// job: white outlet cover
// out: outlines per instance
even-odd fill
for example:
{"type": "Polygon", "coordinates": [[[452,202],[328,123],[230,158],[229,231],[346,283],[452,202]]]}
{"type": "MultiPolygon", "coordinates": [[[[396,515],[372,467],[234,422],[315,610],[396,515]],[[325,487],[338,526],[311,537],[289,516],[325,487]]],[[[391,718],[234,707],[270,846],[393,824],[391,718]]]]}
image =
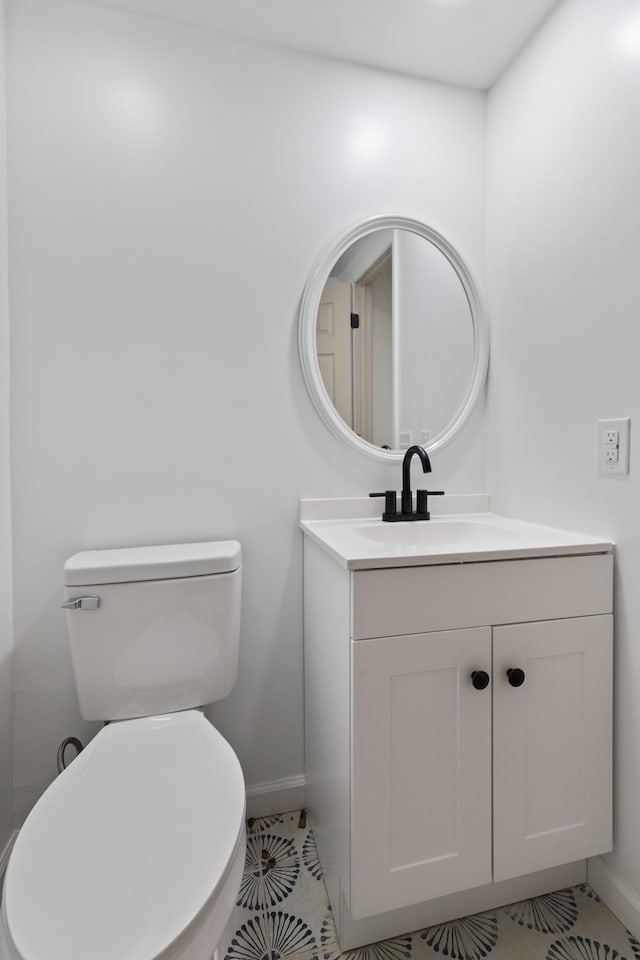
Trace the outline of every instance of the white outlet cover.
{"type": "Polygon", "coordinates": [[[629,474],[629,452],[630,418],[618,418],[598,421],[598,439],[597,443],[598,473],[601,477],[624,474],[629,474]],[[618,457],[616,462],[606,459],[611,445],[609,441],[608,431],[615,431],[618,435],[618,457]]]}

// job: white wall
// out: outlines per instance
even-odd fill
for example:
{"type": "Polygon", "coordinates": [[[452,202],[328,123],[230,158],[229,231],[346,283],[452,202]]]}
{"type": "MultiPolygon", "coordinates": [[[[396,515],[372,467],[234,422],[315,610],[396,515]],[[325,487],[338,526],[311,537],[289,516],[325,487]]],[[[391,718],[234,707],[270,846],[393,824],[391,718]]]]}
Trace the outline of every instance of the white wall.
{"type": "MultiPolygon", "coordinates": [[[[211,715],[239,753],[249,785],[275,780],[302,772],[302,651],[301,544],[296,522],[298,497],[359,494],[400,483],[400,473],[346,451],[324,429],[305,392],[297,358],[297,308],[307,273],[317,255],[356,220],[385,212],[422,218],[448,237],[483,275],[484,97],[389,74],[238,43],[194,29],[60,0],[8,0],[10,65],[9,132],[16,653],[16,773],[18,814],[22,817],[53,775],[57,745],[65,734],[88,735],[78,716],[60,602],[64,558],[82,548],[237,536],[245,557],[242,646],[238,687],[211,715]]],[[[482,410],[457,442],[434,459],[434,484],[453,492],[485,489],[482,410]]]]}
{"type": "Polygon", "coordinates": [[[8,276],[7,249],[6,142],[5,88],[5,19],[4,0],[0,0],[0,855],[13,829],[12,762],[12,680],[11,663],[13,642],[12,627],[11,555],[10,477],[9,468],[9,335],[7,290],[8,276]]]}
{"type": "Polygon", "coordinates": [[[491,436],[489,458],[490,484],[495,508],[506,513],[610,535],[617,541],[615,669],[615,851],[606,860],[612,875],[640,896],[640,569],[640,268],[640,24],[637,0],[567,0],[490,94],[488,140],[488,267],[492,338],[490,389],[491,436]],[[631,476],[599,480],[596,471],[596,419],[621,416],[632,417],[631,476]]]}

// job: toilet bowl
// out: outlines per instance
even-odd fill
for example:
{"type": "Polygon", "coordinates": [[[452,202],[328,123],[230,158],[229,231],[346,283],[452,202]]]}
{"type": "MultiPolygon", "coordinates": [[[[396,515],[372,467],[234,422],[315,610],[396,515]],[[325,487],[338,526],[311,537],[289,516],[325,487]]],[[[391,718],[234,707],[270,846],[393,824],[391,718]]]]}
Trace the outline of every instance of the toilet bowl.
{"type": "Polygon", "coordinates": [[[237,643],[238,617],[229,614],[239,606],[238,585],[218,578],[240,575],[239,546],[234,542],[233,567],[220,562],[220,544],[214,544],[216,573],[202,559],[202,544],[150,550],[136,571],[135,551],[101,551],[83,559],[83,584],[67,584],[66,594],[84,593],[87,578],[99,603],[69,614],[72,652],[76,638],[87,643],[80,657],[74,657],[74,670],[84,717],[92,717],[109,703],[110,721],[49,787],[32,810],[18,836],[6,871],[0,916],[0,960],[211,960],[230,918],[241,882],[245,853],[245,787],[240,764],[229,744],[196,706],[187,703],[202,696],[203,673],[212,672],[218,692],[233,685],[238,657],[228,651],[237,643]],[[166,711],[144,716],[127,716],[144,699],[165,704],[166,711]],[[106,554],[119,553],[118,564],[104,584],[106,554]],[[91,661],[91,638],[101,641],[99,672],[91,661]],[[142,683],[141,657],[148,660],[148,683],[142,683]],[[192,607],[188,617],[183,608],[185,598],[192,607]],[[194,573],[194,551],[200,557],[194,573]],[[136,584],[143,587],[137,600],[136,584]]]}
{"type": "Polygon", "coordinates": [[[240,883],[245,856],[244,783],[238,759],[224,739],[198,710],[119,722],[104,727],[75,761],[58,777],[35,806],[18,837],[7,869],[2,906],[2,960],[175,960],[200,956],[210,959],[228,921],[240,883]]]}

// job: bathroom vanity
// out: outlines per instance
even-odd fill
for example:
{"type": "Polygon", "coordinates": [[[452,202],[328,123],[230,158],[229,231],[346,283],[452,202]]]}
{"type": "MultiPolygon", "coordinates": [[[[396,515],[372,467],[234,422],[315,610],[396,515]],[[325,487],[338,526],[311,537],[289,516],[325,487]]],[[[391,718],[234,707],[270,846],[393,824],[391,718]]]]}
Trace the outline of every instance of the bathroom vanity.
{"type": "Polygon", "coordinates": [[[371,501],[303,501],[305,641],[306,761],[308,804],[342,949],[585,881],[587,858],[611,849],[612,581],[613,545],[605,540],[491,515],[483,499],[444,497],[444,515],[423,523],[386,524],[372,516],[371,501]],[[476,512],[451,514],[458,501],[476,512]]]}

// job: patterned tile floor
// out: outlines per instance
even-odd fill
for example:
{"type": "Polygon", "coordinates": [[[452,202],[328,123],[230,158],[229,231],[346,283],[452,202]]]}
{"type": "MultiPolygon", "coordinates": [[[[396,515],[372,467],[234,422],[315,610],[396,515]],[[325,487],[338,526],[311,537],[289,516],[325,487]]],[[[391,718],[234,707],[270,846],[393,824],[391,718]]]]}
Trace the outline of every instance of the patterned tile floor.
{"type": "Polygon", "coordinates": [[[247,858],[241,889],[230,927],[230,941],[220,944],[219,957],[231,960],[349,960],[483,960],[490,955],[492,960],[640,960],[640,944],[620,923],[586,884],[387,940],[341,954],[310,825],[301,826],[298,812],[251,821],[248,825],[247,858]]]}

